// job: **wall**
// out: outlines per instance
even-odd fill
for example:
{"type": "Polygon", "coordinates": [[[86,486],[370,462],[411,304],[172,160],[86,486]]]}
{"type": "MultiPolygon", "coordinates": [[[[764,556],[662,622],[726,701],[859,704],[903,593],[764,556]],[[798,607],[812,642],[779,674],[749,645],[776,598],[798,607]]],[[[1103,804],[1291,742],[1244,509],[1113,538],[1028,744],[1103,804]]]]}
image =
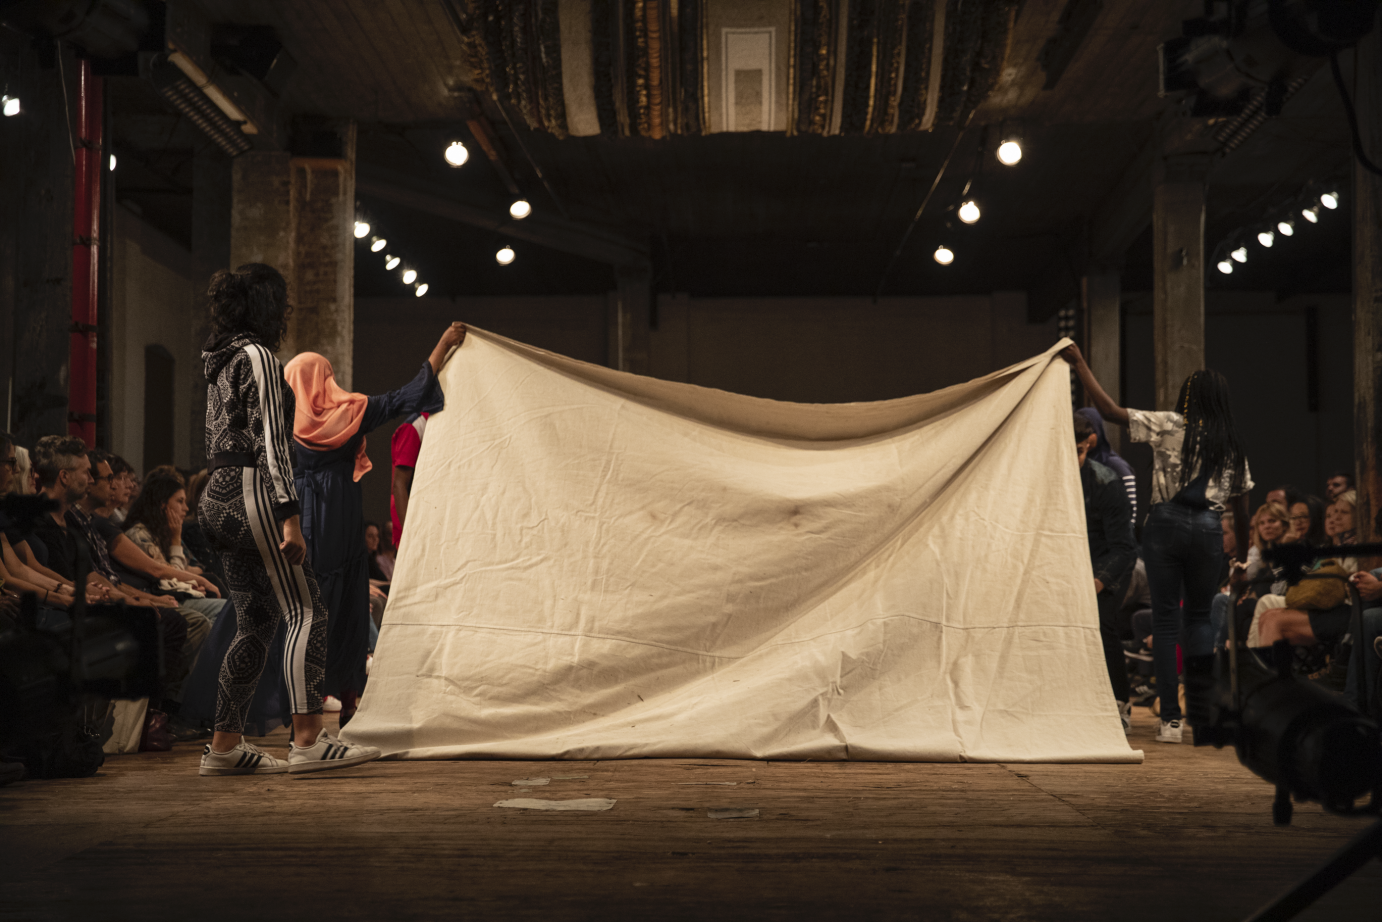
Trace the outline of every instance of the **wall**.
{"type": "MultiPolygon", "coordinates": [[[[658,329],[651,334],[651,372],[658,377],[771,398],[807,402],[837,402],[885,399],[933,390],[986,374],[1048,348],[1056,339],[1055,322],[1027,325],[1025,295],[1011,292],[987,296],[883,299],[876,305],[868,298],[692,298],[686,295],[661,295],[658,304],[658,329]]],[[[484,329],[592,363],[607,363],[607,298],[600,296],[505,298],[356,298],[355,378],[357,391],[376,395],[410,380],[448,322],[459,319],[484,329]]],[[[388,517],[391,421],[368,439],[367,450],[375,469],[361,481],[367,517],[382,522],[388,517]]]]}
{"type": "MultiPolygon", "coordinates": [[[[1349,295],[1298,296],[1278,303],[1271,292],[1211,292],[1206,293],[1206,365],[1224,374],[1230,382],[1235,418],[1257,487],[1250,495],[1255,509],[1270,488],[1286,483],[1322,496],[1324,479],[1333,469],[1353,469],[1352,321],[1349,295]],[[1315,355],[1318,401],[1314,409],[1309,405],[1310,339],[1307,335],[1307,307],[1316,309],[1318,335],[1315,355]]],[[[1124,393],[1126,406],[1151,407],[1154,402],[1151,299],[1147,294],[1128,294],[1124,300],[1124,393]]],[[[1142,496],[1138,507],[1145,511],[1151,462],[1147,447],[1133,445],[1123,452],[1139,475],[1142,496]]]]}
{"type": "Polygon", "coordinates": [[[187,250],[122,207],[117,207],[115,216],[114,265],[114,290],[111,297],[112,373],[110,386],[111,404],[112,449],[143,473],[144,403],[144,357],[147,344],[161,344],[175,358],[174,463],[185,468],[193,463],[192,444],[203,439],[203,431],[193,418],[192,409],[201,380],[200,358],[204,319],[197,293],[205,285],[205,274],[187,250]]]}

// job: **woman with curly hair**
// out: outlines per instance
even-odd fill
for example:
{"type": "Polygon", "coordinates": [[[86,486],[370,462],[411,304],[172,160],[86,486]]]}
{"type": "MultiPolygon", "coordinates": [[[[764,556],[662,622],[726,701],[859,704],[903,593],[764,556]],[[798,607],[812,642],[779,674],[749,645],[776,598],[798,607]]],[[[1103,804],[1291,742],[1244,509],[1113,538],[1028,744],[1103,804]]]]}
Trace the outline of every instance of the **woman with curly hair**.
{"type": "Polygon", "coordinates": [[[292,465],[292,434],[296,403],[275,353],[281,343],[290,309],[286,281],[274,267],[252,262],[212,276],[209,292],[213,333],[203,352],[208,388],[206,434],[210,476],[199,505],[199,521],[209,540],[219,549],[236,610],[236,632],[219,670],[214,739],[204,750],[199,774],[211,776],[315,771],[362,763],[380,757],[379,749],[341,743],[322,730],[322,682],[325,669],[327,615],[307,556],[292,465]],[[244,721],[280,622],[287,622],[283,666],[295,736],[287,760],[279,760],[243,740],[244,721]]]}

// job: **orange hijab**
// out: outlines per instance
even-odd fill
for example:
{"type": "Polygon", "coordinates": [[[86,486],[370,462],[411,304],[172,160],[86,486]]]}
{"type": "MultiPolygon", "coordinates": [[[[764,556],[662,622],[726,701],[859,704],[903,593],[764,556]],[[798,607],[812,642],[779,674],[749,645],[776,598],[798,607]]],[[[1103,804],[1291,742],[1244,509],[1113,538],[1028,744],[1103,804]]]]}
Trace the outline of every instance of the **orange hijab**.
{"type": "MultiPolygon", "coordinates": [[[[295,394],[296,402],[293,437],[303,445],[313,450],[328,450],[338,448],[347,443],[358,431],[368,404],[367,395],[347,392],[336,383],[332,366],[324,356],[313,352],[305,352],[294,357],[284,368],[285,379],[295,394]]],[[[372,468],[363,437],[356,455],[353,479],[357,482],[372,468]]]]}

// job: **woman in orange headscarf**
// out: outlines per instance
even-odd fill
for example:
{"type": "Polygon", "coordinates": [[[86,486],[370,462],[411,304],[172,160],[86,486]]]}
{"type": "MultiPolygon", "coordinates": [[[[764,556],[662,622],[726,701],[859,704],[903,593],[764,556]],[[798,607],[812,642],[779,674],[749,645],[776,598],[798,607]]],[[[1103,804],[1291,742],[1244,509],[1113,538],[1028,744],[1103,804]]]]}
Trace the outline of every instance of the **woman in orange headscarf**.
{"type": "Polygon", "coordinates": [[[413,381],[395,391],[375,397],[346,391],[337,384],[331,364],[324,356],[310,352],[299,354],[284,367],[284,375],[296,398],[294,433],[296,456],[294,477],[301,507],[301,529],[328,615],[327,655],[323,693],[341,701],[341,724],[350,720],[364,686],[370,621],[369,608],[370,587],[361,493],[358,481],[371,469],[365,442],[366,434],[396,416],[441,408],[442,396],[436,376],[449,351],[463,342],[467,328],[460,322],[450,325],[413,381]]]}

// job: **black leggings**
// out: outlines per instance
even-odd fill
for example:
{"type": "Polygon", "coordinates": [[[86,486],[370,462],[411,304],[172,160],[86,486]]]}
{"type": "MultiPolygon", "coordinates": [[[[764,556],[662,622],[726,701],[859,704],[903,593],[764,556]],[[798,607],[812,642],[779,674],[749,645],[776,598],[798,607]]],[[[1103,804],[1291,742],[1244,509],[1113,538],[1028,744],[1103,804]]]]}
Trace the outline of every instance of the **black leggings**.
{"type": "Polygon", "coordinates": [[[1125,575],[1116,585],[1107,588],[1097,596],[1100,634],[1106,665],[1115,699],[1124,703],[1130,700],[1131,692],[1126,663],[1117,616],[1128,587],[1129,577],[1125,575]]]}

